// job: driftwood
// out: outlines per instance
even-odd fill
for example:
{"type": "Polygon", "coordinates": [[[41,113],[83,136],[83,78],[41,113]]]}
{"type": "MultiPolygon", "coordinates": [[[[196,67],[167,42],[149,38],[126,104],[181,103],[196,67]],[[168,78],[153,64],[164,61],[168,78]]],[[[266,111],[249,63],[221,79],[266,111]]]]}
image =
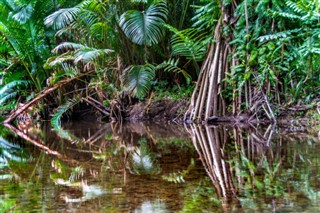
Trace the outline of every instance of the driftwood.
{"type": "Polygon", "coordinates": [[[87,102],[89,104],[95,108],[103,114],[107,116],[111,115],[110,114],[110,109],[109,109],[99,102],[91,97],[86,97],[88,98],[83,98],[83,100],[87,102]]]}
{"type": "Polygon", "coordinates": [[[12,122],[15,118],[26,110],[31,106],[41,99],[45,97],[53,92],[62,86],[69,83],[74,80],[89,74],[90,72],[86,73],[84,73],[77,76],[73,78],[63,80],[59,82],[54,86],[50,88],[46,89],[41,92],[34,98],[21,107],[16,110],[4,121],[3,120],[3,124],[7,124],[12,122]]]}

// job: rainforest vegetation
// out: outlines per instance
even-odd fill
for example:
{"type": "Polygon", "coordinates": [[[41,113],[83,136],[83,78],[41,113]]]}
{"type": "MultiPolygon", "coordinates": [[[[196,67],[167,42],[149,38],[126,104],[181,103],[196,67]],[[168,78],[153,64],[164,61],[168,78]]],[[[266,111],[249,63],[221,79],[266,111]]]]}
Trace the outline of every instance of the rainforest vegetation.
{"type": "Polygon", "coordinates": [[[0,117],[9,117],[8,122],[22,116],[37,116],[43,118],[50,118],[53,124],[59,124],[61,118],[76,113],[88,114],[88,108],[104,117],[121,120],[127,107],[141,101],[150,102],[163,99],[186,100],[191,103],[185,113],[184,119],[192,121],[209,121],[218,117],[248,113],[249,119],[264,118],[273,122],[285,111],[303,111],[307,109],[318,109],[320,97],[320,17],[318,0],[174,0],[170,1],[160,0],[85,0],[81,1],[53,0],[0,0],[0,117]]]}

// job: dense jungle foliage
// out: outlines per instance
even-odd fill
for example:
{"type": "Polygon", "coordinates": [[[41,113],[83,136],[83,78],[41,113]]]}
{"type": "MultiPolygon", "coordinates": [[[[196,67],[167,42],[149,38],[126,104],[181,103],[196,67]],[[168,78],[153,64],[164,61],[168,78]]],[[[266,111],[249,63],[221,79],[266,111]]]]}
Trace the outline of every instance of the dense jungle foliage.
{"type": "Polygon", "coordinates": [[[86,102],[101,109],[121,112],[127,101],[150,100],[157,97],[166,98],[189,99],[196,82],[210,45],[217,42],[214,36],[217,27],[223,20],[231,18],[221,29],[220,34],[227,39],[225,48],[231,49],[225,59],[232,63],[219,83],[225,85],[218,95],[223,97],[226,112],[237,113],[247,111],[255,107],[255,96],[249,95],[256,90],[263,91],[273,113],[277,116],[280,109],[300,105],[314,106],[319,102],[320,86],[319,58],[320,54],[320,23],[319,0],[234,0],[175,0],[171,1],[159,0],[134,0],[128,1],[106,0],[89,0],[77,1],[55,0],[0,0],[0,116],[6,116],[10,110],[17,108],[19,103],[25,103],[43,94],[32,108],[32,113],[44,116],[52,113],[56,123],[70,109],[83,110],[81,103],[86,102]],[[54,91],[46,94],[47,89],[56,87],[54,91]],[[231,110],[236,100],[237,110],[231,110]]]}

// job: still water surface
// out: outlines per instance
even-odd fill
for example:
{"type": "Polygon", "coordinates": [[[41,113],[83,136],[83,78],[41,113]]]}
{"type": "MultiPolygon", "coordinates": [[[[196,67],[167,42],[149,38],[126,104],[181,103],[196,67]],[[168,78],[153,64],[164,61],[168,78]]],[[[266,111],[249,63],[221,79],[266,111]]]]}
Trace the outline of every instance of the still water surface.
{"type": "Polygon", "coordinates": [[[183,126],[149,123],[101,124],[77,122],[64,124],[62,128],[54,129],[48,124],[39,125],[21,124],[17,127],[7,128],[0,126],[0,212],[207,212],[320,212],[320,140],[317,134],[290,128],[280,129],[275,127],[253,128],[245,128],[225,126],[183,126]]]}

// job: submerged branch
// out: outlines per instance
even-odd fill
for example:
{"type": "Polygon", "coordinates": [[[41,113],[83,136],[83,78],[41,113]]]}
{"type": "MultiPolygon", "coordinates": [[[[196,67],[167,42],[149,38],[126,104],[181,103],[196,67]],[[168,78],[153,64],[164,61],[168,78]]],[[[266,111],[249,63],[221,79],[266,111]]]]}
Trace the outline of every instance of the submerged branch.
{"type": "Polygon", "coordinates": [[[47,153],[51,155],[57,156],[58,158],[63,160],[67,162],[76,163],[77,161],[73,159],[71,159],[66,156],[62,154],[57,151],[51,149],[47,146],[41,142],[33,138],[26,134],[21,130],[17,128],[16,127],[6,123],[6,124],[3,125],[6,127],[23,139],[38,147],[43,150],[47,153]]]}

